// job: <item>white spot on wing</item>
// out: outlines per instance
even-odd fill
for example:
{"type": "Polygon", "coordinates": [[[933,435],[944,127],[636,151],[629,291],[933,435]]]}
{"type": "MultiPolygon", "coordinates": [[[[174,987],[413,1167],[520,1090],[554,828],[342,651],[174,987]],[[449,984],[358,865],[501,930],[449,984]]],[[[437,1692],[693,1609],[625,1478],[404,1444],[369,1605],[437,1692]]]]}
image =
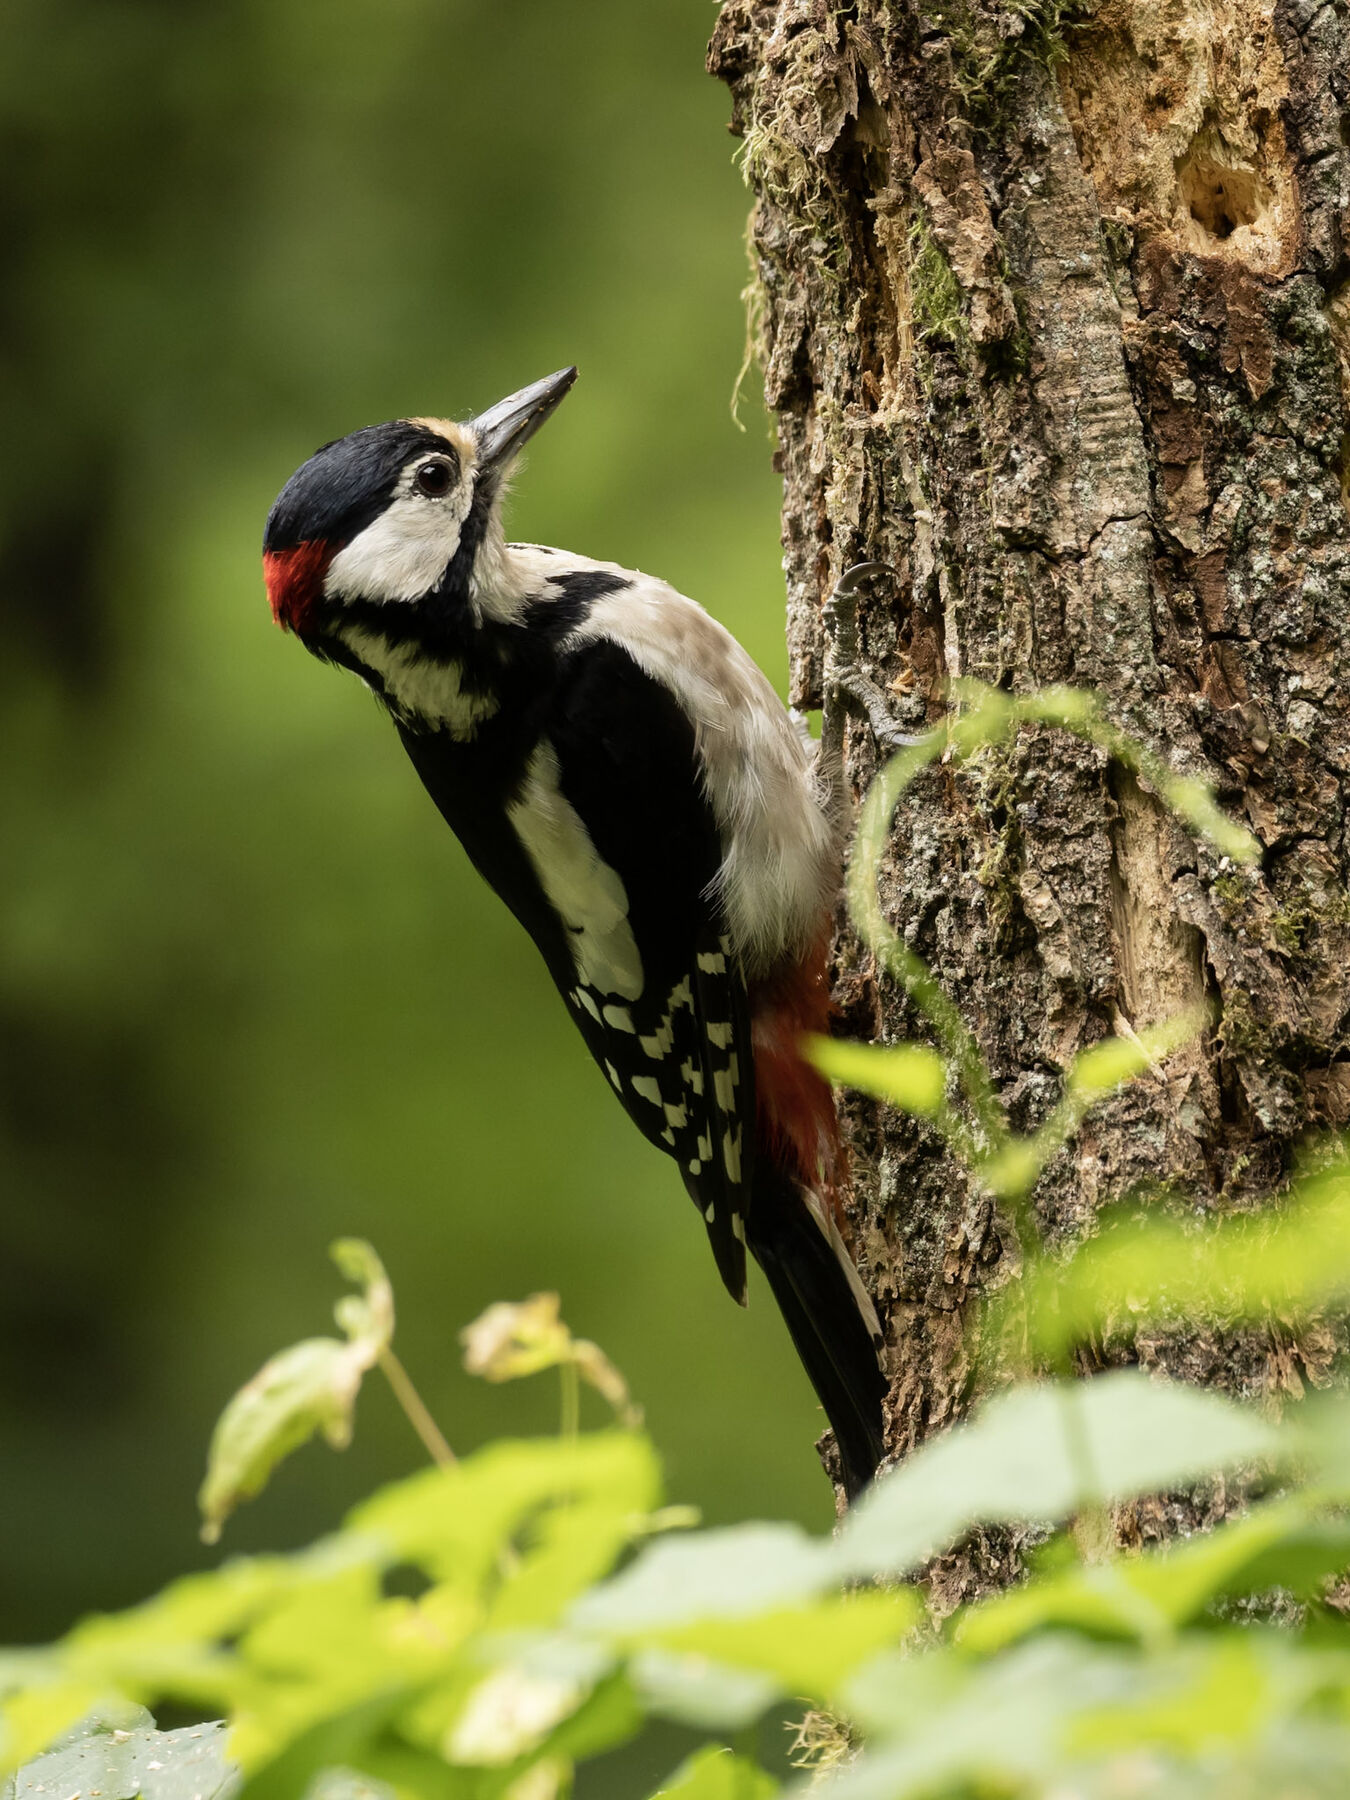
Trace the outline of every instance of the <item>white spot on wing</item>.
{"type": "Polygon", "coordinates": [[[584,987],[577,991],[577,998],[581,1006],[599,1023],[601,1018],[600,1010],[595,999],[590,991],[584,987]]]}
{"type": "Polygon", "coordinates": [[[688,1124],[688,1118],[687,1107],[683,1104],[676,1106],[666,1102],[663,1109],[666,1118],[672,1126],[684,1130],[688,1124]]]}
{"type": "Polygon", "coordinates": [[[706,953],[701,951],[696,958],[700,972],[711,974],[724,974],[726,969],[726,956],[720,952],[706,953]]]}
{"type": "Polygon", "coordinates": [[[560,791],[560,771],[556,753],[547,740],[541,740],[532,756],[519,797],[510,806],[507,813],[545,893],[566,927],[569,946],[582,981],[602,994],[616,994],[631,1001],[641,995],[643,984],[642,963],[627,915],[628,900],[622,879],[598,854],[583,820],[560,791]]]}
{"type": "Polygon", "coordinates": [[[673,1046],[673,1026],[671,1016],[667,1014],[655,1034],[639,1036],[639,1044],[646,1055],[656,1060],[661,1060],[668,1054],[673,1046]]]}
{"type": "Polygon", "coordinates": [[[632,1079],[632,1085],[634,1092],[654,1106],[661,1107],[662,1103],[660,1089],[656,1080],[650,1077],[640,1076],[632,1079]]]}
{"type": "Polygon", "coordinates": [[[728,1180],[737,1184],[741,1178],[740,1143],[739,1132],[726,1131],[723,1136],[722,1157],[728,1180]]]}
{"type": "Polygon", "coordinates": [[[621,1089],[621,1082],[619,1074],[612,1064],[606,1061],[604,1065],[607,1074],[616,1091],[621,1089]]]}
{"type": "Polygon", "coordinates": [[[721,1024],[709,1022],[705,1026],[705,1033],[710,1043],[718,1048],[729,1049],[732,1041],[732,1029],[729,1023],[721,1024]]]}
{"type": "Polygon", "coordinates": [[[611,1004],[604,1007],[602,1016],[604,1023],[619,1031],[630,1033],[635,1031],[631,1013],[626,1006],[611,1004]]]}

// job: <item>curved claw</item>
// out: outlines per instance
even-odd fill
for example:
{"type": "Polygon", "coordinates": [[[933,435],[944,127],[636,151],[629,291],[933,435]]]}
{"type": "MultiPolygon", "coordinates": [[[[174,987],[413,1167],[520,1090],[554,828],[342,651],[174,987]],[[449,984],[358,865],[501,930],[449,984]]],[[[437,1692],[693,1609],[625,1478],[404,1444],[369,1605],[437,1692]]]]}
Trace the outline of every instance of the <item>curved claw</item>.
{"type": "Polygon", "coordinates": [[[880,561],[869,560],[856,563],[850,566],[842,572],[833,589],[829,598],[854,597],[857,593],[857,581],[863,577],[885,572],[898,577],[898,572],[891,564],[880,561]]]}

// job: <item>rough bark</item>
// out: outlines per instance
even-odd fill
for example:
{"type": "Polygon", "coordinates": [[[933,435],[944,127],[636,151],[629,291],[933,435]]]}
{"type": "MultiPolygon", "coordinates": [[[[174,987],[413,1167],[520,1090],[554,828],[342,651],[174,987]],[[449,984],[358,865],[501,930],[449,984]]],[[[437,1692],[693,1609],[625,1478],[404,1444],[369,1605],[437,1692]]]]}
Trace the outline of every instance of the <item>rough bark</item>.
{"type": "MultiPolygon", "coordinates": [[[[730,87],[754,200],[752,313],[780,446],[792,696],[799,708],[826,708],[826,742],[841,746],[844,791],[857,800],[877,765],[869,730],[833,711],[823,688],[823,601],[844,568],[866,558],[892,565],[859,612],[865,663],[910,731],[940,718],[950,677],[972,676],[1019,691],[1060,681],[1096,688],[1116,721],[1214,789],[1265,850],[1259,870],[1230,869],[1094,748],[1055,732],[1022,733],[1014,749],[927,774],[899,810],[883,884],[887,914],[929,962],[977,1035],[1015,1127],[1034,1127],[1057,1098],[1068,1058],[1095,1039],[1210,1001],[1215,1028],[1097,1111],[1038,1182],[1036,1216],[1051,1245],[1077,1240],[1106,1201],[1137,1190],[1198,1215],[1259,1205],[1279,1190],[1302,1137],[1350,1121],[1350,906],[1345,825],[1350,737],[1343,683],[1350,627],[1350,17],[1344,0],[1104,0],[1091,11],[1057,0],[725,0],[709,65],[730,87]]],[[[965,1325],[974,1296],[1016,1273],[1013,1233],[925,1128],[867,1102],[850,1104],[856,1240],[890,1330],[893,1448],[900,1453],[963,1410],[972,1389],[965,1325]]],[[[1344,1341],[1339,1325],[1293,1332],[1275,1325],[1243,1336],[1196,1330],[1138,1337],[1139,1362],[1272,1400],[1327,1377],[1344,1341]]],[[[846,1031],[872,1041],[923,1035],[922,1022],[841,921],[836,985],[846,1031]]],[[[984,1541],[948,1569],[951,1595],[1005,1573],[1004,1549],[984,1541]]],[[[1117,1520],[1125,1534],[1169,1530],[1182,1516],[1160,1502],[1117,1520]]],[[[1187,1519],[1224,1505],[1222,1494],[1192,1500],[1187,1519]]]]}

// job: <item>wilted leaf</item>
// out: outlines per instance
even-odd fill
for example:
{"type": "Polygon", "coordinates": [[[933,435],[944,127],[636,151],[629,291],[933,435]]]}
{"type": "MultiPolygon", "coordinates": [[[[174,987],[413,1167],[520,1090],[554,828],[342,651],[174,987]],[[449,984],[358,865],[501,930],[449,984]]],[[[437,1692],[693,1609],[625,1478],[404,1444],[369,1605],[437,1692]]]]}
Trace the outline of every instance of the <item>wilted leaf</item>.
{"type": "Polygon", "coordinates": [[[317,1337],[294,1345],[271,1359],[229,1402],[215,1428],[208,1455],[208,1470],[198,1495],[204,1542],[218,1542],[224,1521],[240,1502],[258,1495],[278,1463],[320,1431],[334,1448],[344,1448],[350,1440],[353,1408],[363,1375],[374,1359],[367,1345],[317,1337]]]}
{"type": "Polygon", "coordinates": [[[621,1423],[635,1430],[642,1422],[642,1410],[632,1400],[625,1378],[598,1345],[588,1339],[574,1339],[572,1345],[572,1361],[583,1381],[595,1389],[610,1406],[621,1423]]]}
{"type": "Polygon", "coordinates": [[[567,1360],[572,1335],[560,1317],[560,1299],[558,1293],[537,1293],[518,1303],[499,1302],[492,1305],[460,1332],[466,1371],[492,1382],[505,1382],[538,1372],[567,1360]]]}
{"type": "Polygon", "coordinates": [[[641,1423],[641,1411],[633,1405],[624,1377],[597,1344],[585,1339],[575,1339],[560,1315],[560,1299],[557,1293],[543,1292],[517,1303],[495,1302],[460,1333],[465,1371],[493,1382],[510,1381],[556,1367],[570,1366],[601,1394],[625,1425],[635,1427],[641,1423]]]}
{"type": "Polygon", "coordinates": [[[346,1277],[363,1285],[363,1294],[343,1297],[335,1307],[335,1318],[348,1336],[346,1344],[330,1338],[307,1339],[274,1356],[228,1403],[217,1424],[209,1447],[207,1472],[198,1496],[204,1542],[218,1542],[224,1521],[241,1501],[258,1495],[279,1462],[318,1432],[337,1450],[350,1443],[354,1403],[364,1375],[388,1346],[394,1327],[393,1293],[378,1255],[363,1239],[341,1239],[330,1248],[334,1260],[346,1277]]]}
{"type": "Polygon", "coordinates": [[[371,1366],[392,1341],[395,1319],[392,1287],[381,1261],[372,1246],[361,1238],[338,1239],[330,1248],[330,1255],[342,1274],[363,1289],[360,1294],[343,1296],[335,1305],[335,1319],[353,1345],[360,1345],[368,1352],[371,1366]]]}

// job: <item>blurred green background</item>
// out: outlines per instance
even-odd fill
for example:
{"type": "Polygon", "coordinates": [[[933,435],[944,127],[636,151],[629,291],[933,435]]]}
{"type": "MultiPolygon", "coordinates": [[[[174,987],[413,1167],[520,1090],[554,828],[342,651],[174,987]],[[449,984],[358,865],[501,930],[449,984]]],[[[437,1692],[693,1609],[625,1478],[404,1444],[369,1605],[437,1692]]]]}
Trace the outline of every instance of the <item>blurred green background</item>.
{"type": "MultiPolygon", "coordinates": [[[[704,0],[322,0],[10,0],[0,72],[4,433],[0,585],[5,876],[0,994],[0,1642],[41,1638],[211,1558],[197,1542],[194,1497],[210,1427],[224,1400],[274,1348],[331,1326],[330,1239],[355,1232],[376,1242],[397,1284],[401,1353],[456,1446],[556,1425],[554,1385],[484,1388],[459,1372],[456,1330],[490,1301],[555,1286],[574,1329],[599,1340],[626,1372],[668,1460],[670,1491],[716,1520],[762,1513],[824,1525],[831,1506],[811,1445],[822,1420],[761,1282],[746,1316],[725,1297],[674,1168],[640,1142],[575,1039],[531,946],[466,866],[369,697],[274,630],[257,567],[262,520],[278,487],[315,445],[362,424],[410,413],[466,414],[572,360],[581,383],[534,448],[510,509],[514,533],[660,572],[723,618],[783,683],[776,482],[757,403],[739,435],[727,407],[743,344],[745,194],[733,165],[726,96],[702,71],[715,9],[704,0]]],[[[226,1531],[225,1550],[306,1542],[376,1481],[416,1466],[420,1450],[380,1385],[370,1385],[350,1453],[308,1449],[226,1531]]]]}

